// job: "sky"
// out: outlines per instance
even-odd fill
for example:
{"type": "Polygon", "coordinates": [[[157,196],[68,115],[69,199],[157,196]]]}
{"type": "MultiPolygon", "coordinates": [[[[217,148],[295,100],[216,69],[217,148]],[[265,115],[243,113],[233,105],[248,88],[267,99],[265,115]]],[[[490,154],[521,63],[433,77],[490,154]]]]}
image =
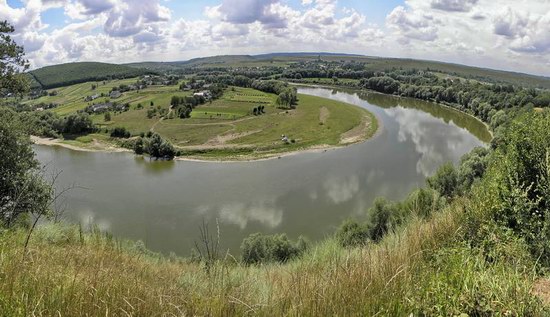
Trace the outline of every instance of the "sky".
{"type": "Polygon", "coordinates": [[[185,0],[0,0],[0,20],[8,20],[16,29],[13,38],[24,47],[32,68],[74,61],[97,61],[119,63],[146,61],[179,61],[197,57],[231,54],[258,54],[276,52],[318,52],[351,53],[373,56],[427,59],[550,76],[550,0],[207,0],[201,1],[185,0]]]}

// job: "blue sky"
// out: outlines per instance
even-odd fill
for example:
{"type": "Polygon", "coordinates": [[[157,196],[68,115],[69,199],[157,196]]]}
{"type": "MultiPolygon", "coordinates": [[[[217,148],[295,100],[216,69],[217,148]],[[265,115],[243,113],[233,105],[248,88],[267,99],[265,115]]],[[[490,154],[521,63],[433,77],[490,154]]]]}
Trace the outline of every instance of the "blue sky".
{"type": "Polygon", "coordinates": [[[157,61],[183,60],[196,57],[224,54],[256,54],[273,52],[324,51],[395,57],[429,59],[545,75],[550,76],[550,2],[546,0],[301,0],[146,0],[0,0],[0,20],[7,20],[17,28],[14,37],[25,49],[33,68],[62,62],[94,60],[118,63],[148,60],[157,61]]]}

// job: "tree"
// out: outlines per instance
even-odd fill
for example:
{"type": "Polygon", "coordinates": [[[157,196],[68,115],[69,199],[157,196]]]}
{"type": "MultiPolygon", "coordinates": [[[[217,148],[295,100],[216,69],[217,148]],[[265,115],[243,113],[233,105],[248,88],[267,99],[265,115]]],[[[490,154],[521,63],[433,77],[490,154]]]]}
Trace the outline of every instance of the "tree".
{"type": "Polygon", "coordinates": [[[148,154],[152,157],[157,158],[161,158],[172,159],[176,155],[176,151],[171,143],[163,139],[160,135],[156,133],[151,133],[153,134],[144,141],[143,151],[148,154]]]}
{"type": "Polygon", "coordinates": [[[86,113],[80,113],[76,114],[72,114],[67,117],[64,122],[64,126],[63,131],[65,133],[74,134],[78,134],[90,132],[94,130],[93,122],[90,116],[86,113]]]}
{"type": "Polygon", "coordinates": [[[34,157],[34,153],[31,147],[31,142],[29,136],[25,133],[23,125],[18,119],[16,113],[8,109],[0,109],[0,157],[2,157],[2,162],[0,165],[0,221],[2,225],[9,226],[16,224],[20,220],[31,213],[43,214],[47,212],[50,199],[50,189],[42,179],[38,163],[34,157]]]}
{"type": "Polygon", "coordinates": [[[135,154],[136,154],[140,155],[144,153],[144,147],[143,136],[142,138],[141,136],[137,138],[134,144],[134,150],[135,154]]]}
{"type": "Polygon", "coordinates": [[[104,121],[107,122],[111,121],[111,116],[110,112],[106,112],[104,115],[104,121]]]}
{"type": "Polygon", "coordinates": [[[280,92],[276,101],[277,104],[284,107],[291,108],[295,108],[295,104],[297,100],[297,96],[296,89],[291,87],[287,87],[280,92]]]}
{"type": "Polygon", "coordinates": [[[26,75],[23,72],[27,70],[29,66],[28,61],[24,59],[24,52],[23,47],[17,45],[15,41],[8,35],[16,30],[6,21],[0,21],[0,95],[15,94],[22,94],[28,91],[29,87],[29,82],[26,75]]]}

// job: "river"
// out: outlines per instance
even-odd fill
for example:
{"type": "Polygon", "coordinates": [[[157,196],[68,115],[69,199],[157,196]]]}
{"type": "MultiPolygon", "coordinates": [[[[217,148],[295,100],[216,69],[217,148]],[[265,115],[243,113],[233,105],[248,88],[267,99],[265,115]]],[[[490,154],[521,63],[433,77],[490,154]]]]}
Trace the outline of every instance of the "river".
{"type": "Polygon", "coordinates": [[[375,197],[384,196],[390,199],[402,199],[413,189],[424,185],[426,177],[432,175],[440,165],[448,161],[458,162],[461,156],[477,146],[485,146],[490,139],[490,134],[481,122],[460,112],[428,102],[364,92],[340,91],[323,88],[300,88],[299,92],[351,103],[365,108],[374,113],[380,122],[380,130],[374,138],[363,143],[324,152],[295,154],[277,159],[249,162],[215,163],[181,161],[156,162],[126,153],[81,152],[58,147],[34,146],[38,159],[52,171],[61,172],[57,185],[61,187],[76,185],[80,187],[66,194],[64,219],[87,226],[93,224],[119,238],[143,241],[148,248],[158,252],[188,255],[199,236],[199,226],[205,220],[213,233],[219,227],[222,249],[237,255],[243,238],[254,232],[273,233],[287,233],[292,239],[302,235],[313,241],[331,235],[343,220],[352,217],[364,220],[375,197]]]}

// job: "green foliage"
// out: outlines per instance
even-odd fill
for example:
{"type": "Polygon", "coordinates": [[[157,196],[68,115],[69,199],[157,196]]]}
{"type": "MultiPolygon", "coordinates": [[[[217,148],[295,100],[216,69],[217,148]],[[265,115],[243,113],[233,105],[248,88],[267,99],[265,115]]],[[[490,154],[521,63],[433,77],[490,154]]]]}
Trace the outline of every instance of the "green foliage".
{"type": "Polygon", "coordinates": [[[401,205],[400,208],[402,208],[401,214],[405,216],[409,214],[415,215],[421,218],[426,219],[434,213],[443,209],[445,205],[445,199],[436,191],[432,189],[428,188],[419,188],[421,189],[414,190],[401,205]]]}
{"type": "Polygon", "coordinates": [[[160,135],[156,133],[152,133],[145,138],[144,139],[140,137],[136,142],[136,145],[134,146],[134,150],[136,154],[140,154],[144,153],[148,154],[152,157],[157,158],[169,159],[173,159],[176,154],[176,151],[171,143],[163,139],[160,135]]]}
{"type": "Polygon", "coordinates": [[[24,52],[23,47],[17,45],[17,43],[8,35],[16,30],[6,21],[0,21],[0,97],[10,94],[22,94],[29,90],[29,80],[22,72],[28,69],[29,65],[28,63],[24,58],[24,52]]]}
{"type": "Polygon", "coordinates": [[[79,113],[75,114],[71,114],[64,119],[63,133],[74,134],[79,134],[88,133],[94,131],[95,127],[91,118],[88,113],[79,113]]]}
{"type": "Polygon", "coordinates": [[[144,145],[143,136],[141,136],[137,138],[134,144],[133,151],[134,149],[135,154],[136,154],[140,155],[144,153],[144,145]]]}
{"type": "Polygon", "coordinates": [[[44,67],[30,72],[30,73],[39,83],[43,89],[47,89],[66,86],[91,81],[101,81],[105,80],[137,77],[152,72],[141,69],[129,67],[130,66],[93,62],[80,62],[76,63],[70,63],[44,67]]]}
{"type": "Polygon", "coordinates": [[[289,108],[294,108],[298,100],[297,97],[297,89],[288,85],[287,83],[281,81],[273,80],[257,80],[251,83],[251,87],[254,89],[269,93],[273,93],[279,96],[276,101],[278,105],[289,108]]]}
{"type": "MultiPolygon", "coordinates": [[[[550,210],[550,129],[550,115],[546,113],[528,113],[514,120],[506,130],[502,140],[491,156],[487,176],[479,187],[479,192],[476,196],[476,200],[482,208],[477,218],[470,221],[478,227],[486,226],[494,222],[499,226],[510,230],[526,242],[533,257],[538,258],[545,267],[550,265],[550,210]],[[485,224],[479,220],[485,218],[485,224]]],[[[478,236],[477,243],[484,238],[478,236]]]]}
{"type": "Polygon", "coordinates": [[[432,176],[427,179],[427,183],[428,187],[433,189],[440,193],[443,196],[447,198],[452,198],[456,194],[458,187],[458,174],[455,168],[452,163],[446,163],[437,170],[436,174],[432,176]]]}
{"type": "Polygon", "coordinates": [[[346,247],[354,247],[364,245],[368,242],[370,236],[368,227],[355,221],[351,220],[346,220],[339,228],[336,233],[336,238],[341,246],[346,247]]]}
{"type": "Polygon", "coordinates": [[[460,165],[458,169],[458,185],[461,193],[466,193],[470,190],[474,183],[478,182],[482,177],[486,171],[489,159],[489,150],[485,148],[481,147],[477,147],[462,157],[460,165]]]}
{"type": "Polygon", "coordinates": [[[39,112],[35,111],[29,112],[20,112],[18,115],[24,126],[27,133],[38,136],[44,137],[57,138],[61,137],[61,134],[64,132],[65,120],[58,115],[50,111],[43,111],[39,112]]]}
{"type": "Polygon", "coordinates": [[[21,217],[30,213],[41,214],[48,212],[51,189],[43,180],[39,168],[38,162],[35,160],[29,136],[26,133],[16,113],[5,109],[0,109],[0,155],[1,159],[0,170],[0,224],[7,226],[14,225],[21,217]]]}
{"type": "Polygon", "coordinates": [[[111,131],[110,136],[116,138],[130,138],[131,136],[131,134],[126,128],[122,127],[116,127],[111,131]]]}
{"type": "Polygon", "coordinates": [[[368,233],[370,239],[376,242],[380,241],[386,234],[390,232],[403,222],[405,214],[403,208],[397,204],[390,202],[383,198],[376,198],[373,206],[368,211],[369,220],[368,221],[368,233]]]}
{"type": "Polygon", "coordinates": [[[242,257],[242,262],[246,264],[256,264],[274,262],[278,262],[283,263],[297,257],[307,249],[307,243],[304,238],[300,237],[297,243],[293,243],[285,234],[269,235],[264,235],[260,233],[255,233],[244,239],[241,245],[242,257]]]}

